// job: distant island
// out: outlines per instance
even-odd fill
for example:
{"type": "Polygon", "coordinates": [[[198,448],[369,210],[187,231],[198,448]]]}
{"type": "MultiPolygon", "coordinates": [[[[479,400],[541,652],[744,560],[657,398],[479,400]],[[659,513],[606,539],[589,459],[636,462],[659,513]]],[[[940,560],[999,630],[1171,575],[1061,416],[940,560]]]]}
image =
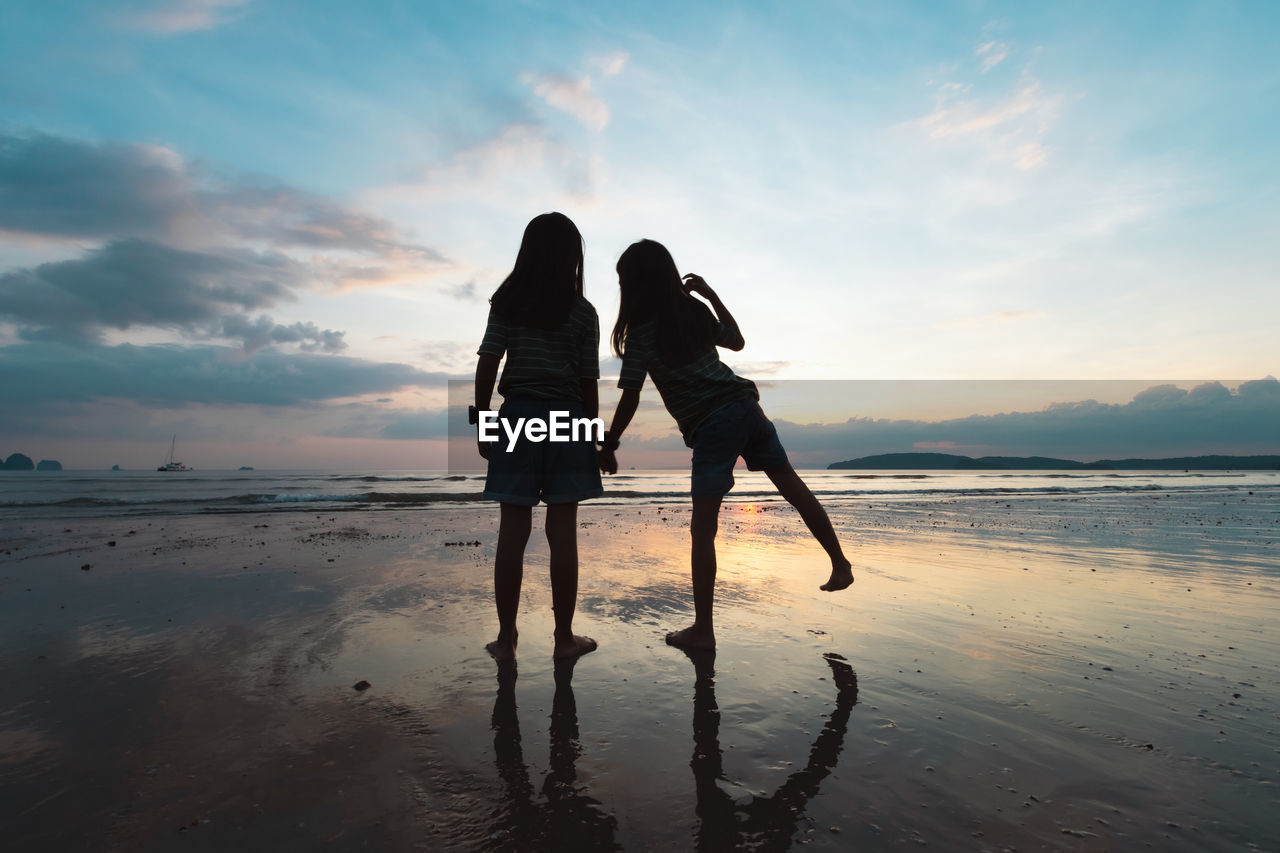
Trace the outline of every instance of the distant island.
{"type": "Polygon", "coordinates": [[[827,470],[853,469],[858,470],[920,469],[945,470],[1280,470],[1280,455],[1229,456],[1225,455],[1213,455],[1156,459],[1101,460],[1089,462],[1035,456],[1029,457],[973,457],[938,453],[889,453],[830,463],[827,470]]]}
{"type": "Polygon", "coordinates": [[[256,470],[251,466],[240,466],[238,470],[241,471],[251,471],[256,470]]]}
{"type": "Polygon", "coordinates": [[[22,453],[15,453],[0,462],[0,470],[21,471],[37,470],[44,471],[62,471],[62,464],[55,460],[42,460],[36,464],[31,458],[22,453]]]}

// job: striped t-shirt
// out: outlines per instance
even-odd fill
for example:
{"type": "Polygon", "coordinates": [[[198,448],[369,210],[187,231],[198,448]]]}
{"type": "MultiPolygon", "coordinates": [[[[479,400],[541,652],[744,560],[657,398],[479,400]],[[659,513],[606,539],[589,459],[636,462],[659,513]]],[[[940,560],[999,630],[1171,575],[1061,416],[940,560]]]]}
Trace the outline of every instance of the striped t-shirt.
{"type": "Polygon", "coordinates": [[[539,329],[521,325],[511,319],[498,314],[491,308],[485,334],[476,354],[507,358],[498,385],[498,391],[505,398],[523,396],[555,400],[570,399],[582,401],[581,380],[599,379],[599,327],[595,308],[583,297],[576,294],[568,316],[561,325],[553,329],[539,329]]]}
{"type": "Polygon", "coordinates": [[[713,347],[677,368],[666,365],[658,354],[656,328],[651,321],[628,329],[618,385],[622,390],[642,390],[647,373],[651,376],[669,413],[675,418],[687,445],[691,446],[694,433],[707,417],[727,405],[745,399],[760,399],[755,384],[737,375],[719,359],[715,346],[726,346],[730,336],[729,330],[721,323],[716,323],[713,347]]]}

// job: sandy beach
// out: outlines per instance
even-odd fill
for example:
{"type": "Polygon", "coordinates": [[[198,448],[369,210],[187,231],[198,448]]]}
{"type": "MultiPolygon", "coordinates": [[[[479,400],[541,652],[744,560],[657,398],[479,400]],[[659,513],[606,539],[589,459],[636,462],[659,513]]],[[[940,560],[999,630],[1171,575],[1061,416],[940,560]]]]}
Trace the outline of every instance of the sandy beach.
{"type": "Polygon", "coordinates": [[[287,512],[12,523],[0,542],[0,652],[7,689],[0,705],[0,808],[7,849],[608,849],[778,849],[806,843],[822,849],[1279,850],[1280,642],[1272,629],[1280,599],[1280,510],[1272,498],[1227,492],[851,501],[828,507],[858,574],[850,591],[819,593],[828,568],[794,512],[782,504],[726,504],[721,523],[717,653],[696,658],[663,644],[663,634],[690,621],[685,507],[582,507],[578,630],[599,639],[600,649],[571,666],[553,666],[545,543],[535,531],[526,565],[518,663],[499,668],[482,648],[496,630],[489,577],[498,517],[493,507],[323,514],[287,512]]]}

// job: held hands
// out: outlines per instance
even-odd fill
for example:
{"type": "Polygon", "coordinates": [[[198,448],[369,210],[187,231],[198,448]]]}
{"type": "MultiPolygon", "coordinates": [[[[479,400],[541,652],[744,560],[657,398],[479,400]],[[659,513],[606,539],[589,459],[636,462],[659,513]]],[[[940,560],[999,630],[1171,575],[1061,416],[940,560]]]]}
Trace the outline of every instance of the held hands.
{"type": "Polygon", "coordinates": [[[699,295],[710,300],[715,295],[711,288],[701,276],[694,274],[688,274],[683,277],[683,286],[686,293],[699,295]]]}
{"type": "MultiPolygon", "coordinates": [[[[486,442],[480,437],[479,418],[482,411],[487,408],[487,404],[483,407],[473,405],[468,407],[468,423],[477,427],[477,445],[480,456],[485,460],[489,460],[493,442],[486,442]]],[[[482,366],[486,357],[482,357],[482,366]]]]}
{"type": "Polygon", "coordinates": [[[618,468],[615,451],[611,450],[599,449],[597,452],[597,462],[602,473],[609,474],[616,474],[618,468]]]}

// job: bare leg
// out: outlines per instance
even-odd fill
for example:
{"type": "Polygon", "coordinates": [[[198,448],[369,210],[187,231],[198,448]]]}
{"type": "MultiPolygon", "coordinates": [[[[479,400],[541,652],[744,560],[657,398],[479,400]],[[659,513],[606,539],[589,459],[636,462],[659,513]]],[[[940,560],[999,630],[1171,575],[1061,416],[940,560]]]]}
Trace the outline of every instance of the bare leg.
{"type": "Polygon", "coordinates": [[[698,649],[714,649],[713,611],[714,587],[717,570],[715,546],[721,497],[694,496],[692,503],[691,530],[691,570],[695,612],[695,621],[693,625],[682,630],[669,633],[666,638],[668,643],[685,648],[698,649]]]}
{"type": "Polygon", "coordinates": [[[797,509],[811,532],[830,557],[832,568],[829,580],[819,587],[825,591],[839,591],[851,585],[854,580],[850,563],[844,555],[828,516],[820,503],[789,463],[781,467],[769,469],[765,472],[784,498],[797,509]]]}
{"type": "Polygon", "coordinates": [[[524,552],[531,532],[532,508],[508,503],[501,503],[500,527],[495,557],[494,580],[495,601],[499,620],[498,638],[485,646],[490,654],[499,661],[510,660],[515,657],[518,635],[516,624],[522,581],[524,552]]]}
{"type": "Polygon", "coordinates": [[[573,634],[572,624],[576,606],[578,578],[577,529],[577,503],[548,505],[545,527],[550,553],[550,569],[555,627],[553,655],[558,658],[576,657],[595,650],[597,646],[596,640],[573,634]]]}

